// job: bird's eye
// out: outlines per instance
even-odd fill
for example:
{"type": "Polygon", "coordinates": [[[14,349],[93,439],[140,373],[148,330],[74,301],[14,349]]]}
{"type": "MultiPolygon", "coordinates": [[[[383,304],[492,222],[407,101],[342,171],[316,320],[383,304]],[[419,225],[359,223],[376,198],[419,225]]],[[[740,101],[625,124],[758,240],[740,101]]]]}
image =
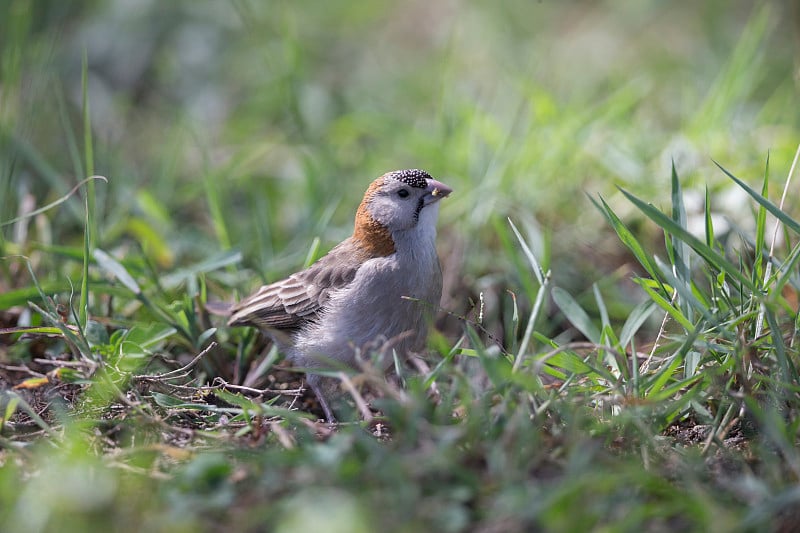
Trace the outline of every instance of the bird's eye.
{"type": "Polygon", "coordinates": [[[408,197],[410,193],[409,192],[407,189],[400,189],[397,193],[399,197],[404,198],[408,197]]]}

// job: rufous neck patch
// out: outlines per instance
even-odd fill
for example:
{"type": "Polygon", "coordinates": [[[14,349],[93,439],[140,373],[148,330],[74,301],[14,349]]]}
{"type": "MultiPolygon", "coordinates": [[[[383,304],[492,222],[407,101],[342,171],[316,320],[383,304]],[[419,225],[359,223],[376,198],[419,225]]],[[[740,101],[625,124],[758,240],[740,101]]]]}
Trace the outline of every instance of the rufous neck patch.
{"type": "Polygon", "coordinates": [[[376,191],[382,184],[382,180],[378,179],[373,182],[367,190],[361,203],[357,211],[353,236],[354,241],[361,247],[367,257],[384,257],[392,254],[396,251],[394,242],[390,232],[387,227],[373,218],[369,212],[368,206],[369,202],[374,195],[376,191]]]}

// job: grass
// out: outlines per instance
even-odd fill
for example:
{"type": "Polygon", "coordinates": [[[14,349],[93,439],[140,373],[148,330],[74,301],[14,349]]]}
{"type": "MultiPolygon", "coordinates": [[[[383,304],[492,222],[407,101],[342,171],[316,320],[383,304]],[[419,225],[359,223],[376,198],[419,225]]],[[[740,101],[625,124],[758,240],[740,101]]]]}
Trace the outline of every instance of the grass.
{"type": "Polygon", "coordinates": [[[800,500],[797,260],[800,225],[794,204],[798,118],[789,41],[791,6],[723,2],[621,5],[509,2],[501,6],[331,3],[315,9],[297,4],[213,4],[39,3],[14,0],[0,7],[0,502],[0,518],[6,531],[423,530],[462,531],[791,530],[800,500]],[[422,166],[457,191],[443,205],[439,244],[447,284],[429,355],[388,382],[369,367],[342,376],[351,411],[334,429],[317,422],[318,408],[295,372],[253,330],[230,329],[204,309],[207,302],[231,301],[312,261],[348,234],[363,185],[386,169],[422,166]]]}

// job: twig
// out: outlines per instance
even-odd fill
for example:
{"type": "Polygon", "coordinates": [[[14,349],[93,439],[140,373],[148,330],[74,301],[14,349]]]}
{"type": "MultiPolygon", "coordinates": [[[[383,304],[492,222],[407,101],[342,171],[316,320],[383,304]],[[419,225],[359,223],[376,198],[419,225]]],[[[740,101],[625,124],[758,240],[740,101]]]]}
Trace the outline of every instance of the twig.
{"type": "Polygon", "coordinates": [[[368,407],[366,402],[360,393],[356,389],[353,383],[347,375],[343,372],[339,372],[338,376],[347,391],[355,401],[356,405],[366,422],[371,422],[374,417],[368,407]]]}
{"type": "Polygon", "coordinates": [[[108,182],[107,178],[97,175],[86,178],[74,186],[68,193],[54,201],[38,209],[31,211],[12,219],[6,221],[0,222],[0,227],[6,226],[42,213],[65,202],[83,186],[83,185],[92,180],[100,180],[108,182]]]}
{"type": "MultiPolygon", "coordinates": [[[[507,356],[511,355],[505,348],[499,339],[485,328],[482,324],[471,319],[464,315],[459,314],[441,307],[432,305],[428,302],[419,299],[406,296],[402,296],[401,299],[418,303],[430,308],[435,309],[437,313],[442,312],[460,321],[473,327],[486,335],[488,339],[497,345],[503,355],[507,356]]],[[[477,307],[473,304],[471,311],[477,307]]]]}
{"type": "Polygon", "coordinates": [[[278,423],[271,423],[270,426],[271,429],[278,439],[280,443],[285,449],[290,450],[295,448],[295,442],[293,436],[284,428],[278,423]]]}
{"type": "Polygon", "coordinates": [[[188,371],[192,368],[206,355],[214,348],[217,346],[217,342],[212,342],[188,363],[182,367],[162,374],[150,375],[138,375],[133,377],[134,380],[147,381],[156,381],[179,378],[188,376],[188,371]]]}
{"type": "Polygon", "coordinates": [[[0,369],[13,372],[24,372],[31,375],[38,377],[45,377],[45,374],[40,373],[32,370],[25,365],[19,366],[14,365],[0,364],[0,369]]]}
{"type": "Polygon", "coordinates": [[[736,407],[735,404],[731,404],[720,422],[719,427],[723,429],[718,432],[712,427],[710,432],[702,448],[701,453],[704,456],[708,451],[715,440],[720,444],[727,434],[732,428],[734,423],[738,420],[738,417],[734,417],[730,424],[729,421],[736,407]]]}
{"type": "MultiPolygon", "coordinates": [[[[646,373],[649,369],[650,364],[659,346],[660,339],[664,336],[669,318],[669,313],[665,312],[658,333],[647,358],[640,368],[639,371],[640,374],[646,373]]],[[[674,291],[670,303],[674,304],[677,298],[677,291],[674,291]]]]}
{"type": "MultiPolygon", "coordinates": [[[[410,363],[414,365],[419,373],[419,374],[424,376],[430,374],[431,370],[430,366],[422,359],[418,357],[414,356],[409,358],[410,363]]],[[[439,399],[441,398],[441,394],[438,388],[436,380],[433,380],[430,385],[429,389],[434,398],[439,399]]]]}
{"type": "Polygon", "coordinates": [[[96,366],[96,364],[85,361],[69,361],[49,359],[39,358],[35,358],[33,361],[42,364],[49,365],[59,367],[84,368],[96,366]]]}
{"type": "Polygon", "coordinates": [[[228,383],[220,377],[216,377],[213,382],[215,385],[203,387],[198,387],[199,390],[206,390],[229,389],[236,390],[262,396],[268,394],[278,394],[300,396],[304,393],[305,388],[289,389],[258,389],[240,385],[235,385],[228,383]]]}
{"type": "Polygon", "coordinates": [[[172,479],[172,476],[156,470],[140,468],[120,461],[106,461],[106,466],[113,468],[117,468],[124,471],[151,477],[153,479],[162,480],[168,480],[172,479]]]}

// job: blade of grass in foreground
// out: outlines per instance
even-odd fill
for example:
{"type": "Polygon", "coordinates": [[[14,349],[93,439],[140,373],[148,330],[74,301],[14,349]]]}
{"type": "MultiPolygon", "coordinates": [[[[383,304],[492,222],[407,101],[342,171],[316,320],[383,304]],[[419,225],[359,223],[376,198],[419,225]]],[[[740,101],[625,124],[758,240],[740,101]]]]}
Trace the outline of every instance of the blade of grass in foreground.
{"type": "MultiPolygon", "coordinates": [[[[675,167],[674,161],[672,162],[671,181],[672,220],[684,230],[687,226],[687,219],[686,210],[683,201],[683,194],[675,167]]],[[[679,240],[676,235],[671,235],[671,244],[674,251],[674,265],[676,274],[678,278],[686,282],[690,282],[691,270],[689,248],[685,241],[679,240]]]]}
{"type": "Polygon", "coordinates": [[[774,216],[794,232],[800,235],[800,224],[784,212],[777,206],[769,200],[760,194],[744,182],[735,176],[717,162],[713,161],[726,175],[736,183],[755,200],[769,211],[774,216]]]}
{"type": "Polygon", "coordinates": [[[593,343],[600,344],[601,340],[601,333],[591,321],[587,313],[567,291],[559,287],[554,287],[552,291],[552,296],[556,304],[570,322],[584,335],[593,343]]]}
{"type": "Polygon", "coordinates": [[[710,248],[713,248],[715,242],[714,231],[711,214],[710,196],[708,186],[705,187],[704,206],[704,219],[706,243],[710,248]]]}
{"type": "MultiPolygon", "coordinates": [[[[550,292],[550,271],[544,272],[540,263],[535,256],[530,247],[509,217],[508,221],[533,270],[539,285],[534,302],[533,308],[525,329],[522,340],[518,346],[512,370],[512,372],[516,372],[520,368],[535,328],[536,322],[540,314],[545,299],[550,292]]],[[[515,318],[516,316],[516,306],[515,308],[515,318]]]]}
{"type": "MultiPolygon", "coordinates": [[[[764,267],[766,226],[766,215],[767,211],[765,205],[760,205],[758,211],[756,218],[755,245],[753,273],[754,281],[756,284],[762,279],[764,267]]],[[[766,198],[768,194],[769,176],[769,157],[767,157],[765,172],[761,192],[762,196],[766,198]]]]}
{"type": "MultiPolygon", "coordinates": [[[[93,153],[93,143],[90,111],[88,95],[88,60],[86,51],[84,48],[82,62],[82,94],[83,116],[84,140],[84,155],[85,159],[84,164],[86,175],[93,176],[95,173],[93,153]]],[[[89,242],[90,248],[94,248],[96,241],[97,229],[95,216],[96,210],[96,194],[94,180],[88,182],[87,187],[87,194],[88,210],[91,215],[89,221],[91,225],[91,230],[89,233],[89,242]]]]}
{"type": "Polygon", "coordinates": [[[87,200],[85,204],[86,211],[85,220],[83,250],[83,260],[81,288],[79,307],[79,327],[85,327],[88,321],[88,303],[89,291],[88,287],[89,277],[90,249],[90,213],[87,200]]]}
{"type": "Polygon", "coordinates": [[[644,248],[627,226],[619,218],[601,196],[600,199],[601,205],[598,205],[593,197],[591,200],[595,205],[606,217],[612,226],[618,237],[622,242],[633,254],[639,263],[647,272],[654,281],[660,283],[660,279],[658,275],[658,270],[649,254],[644,249],[644,248]]]}
{"type": "MultiPolygon", "coordinates": [[[[89,318],[88,302],[89,298],[89,268],[91,251],[94,245],[95,233],[95,193],[94,180],[88,180],[85,199],[85,204],[83,265],[79,306],[79,321],[78,328],[85,328],[89,318]]],[[[88,80],[88,63],[86,51],[84,48],[82,67],[82,89],[85,155],[85,167],[89,175],[93,175],[94,171],[90,116],[89,115],[88,90],[87,86],[88,80]]]]}
{"type": "Polygon", "coordinates": [[[758,292],[758,289],[752,281],[742,273],[739,267],[733,264],[672,220],[652,205],[644,202],[624,189],[618,189],[643,213],[665,231],[677,237],[688,245],[711,265],[737,281],[754,293],[758,292]]]}

